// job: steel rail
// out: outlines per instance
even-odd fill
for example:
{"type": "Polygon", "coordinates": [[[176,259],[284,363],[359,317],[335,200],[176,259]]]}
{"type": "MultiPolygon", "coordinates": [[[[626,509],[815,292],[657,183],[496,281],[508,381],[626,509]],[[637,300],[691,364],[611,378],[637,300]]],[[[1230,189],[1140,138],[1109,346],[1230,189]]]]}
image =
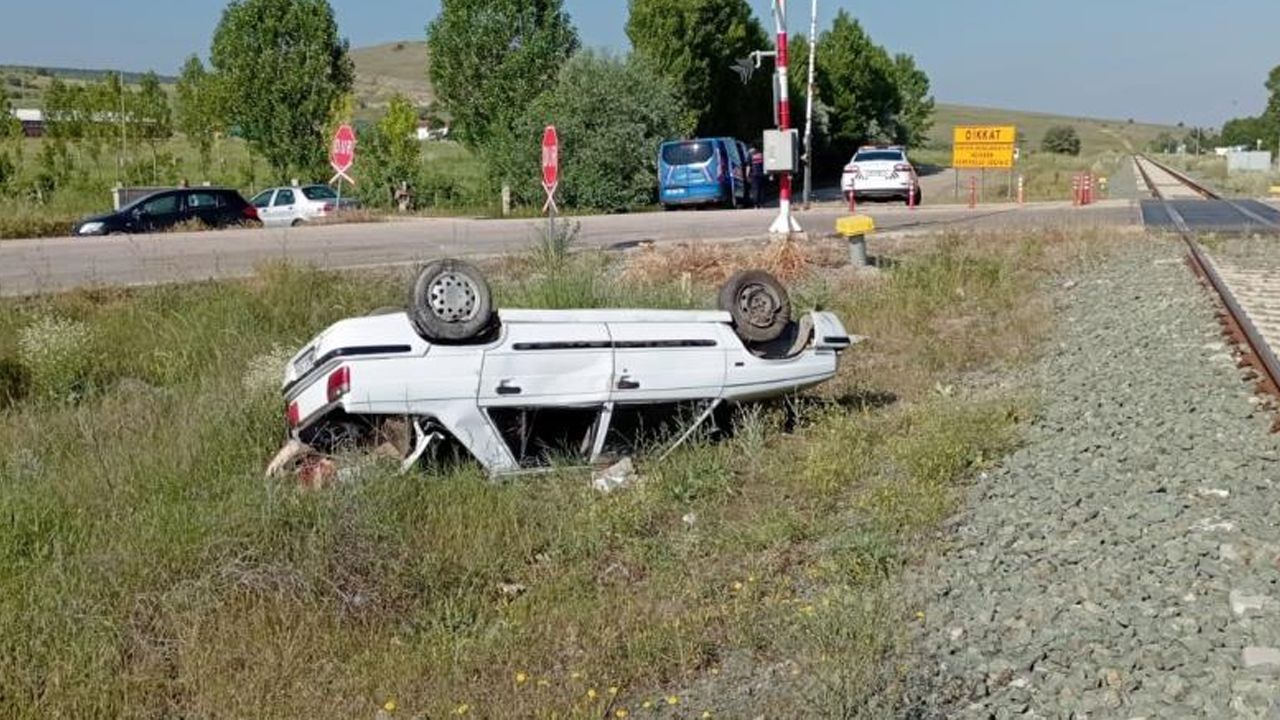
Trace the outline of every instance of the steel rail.
{"type": "MultiPolygon", "coordinates": [[[[1246,346],[1262,376],[1261,388],[1273,395],[1280,395],[1280,361],[1221,275],[1212,259],[1196,239],[1195,233],[1160,191],[1143,165],[1144,161],[1168,173],[1180,182],[1208,199],[1226,200],[1217,193],[1183,174],[1172,170],[1141,155],[1135,155],[1135,164],[1152,193],[1163,205],[1189,248],[1189,260],[1195,273],[1201,276],[1218,297],[1227,314],[1226,319],[1237,338],[1246,346]]],[[[1227,200],[1235,208],[1248,216],[1252,213],[1227,200]]],[[[1276,223],[1265,219],[1265,224],[1280,229],[1276,223]]],[[[1275,427],[1280,431],[1280,420],[1275,427]]]]}

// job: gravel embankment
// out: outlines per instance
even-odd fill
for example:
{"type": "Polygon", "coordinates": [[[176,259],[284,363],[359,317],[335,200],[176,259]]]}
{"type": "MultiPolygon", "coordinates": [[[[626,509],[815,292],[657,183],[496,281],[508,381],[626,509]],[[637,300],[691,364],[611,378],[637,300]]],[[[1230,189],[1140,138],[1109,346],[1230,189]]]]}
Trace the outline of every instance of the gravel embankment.
{"type": "Polygon", "coordinates": [[[1210,301],[1183,265],[1177,243],[1155,241],[1128,250],[1062,293],[1057,338],[1034,373],[1044,403],[1021,448],[973,485],[964,512],[951,523],[947,547],[908,581],[923,601],[913,673],[923,689],[914,700],[918,715],[973,718],[1036,717],[1177,718],[1280,717],[1280,697],[1280,440],[1267,433],[1271,417],[1259,405],[1223,343],[1210,301]]]}

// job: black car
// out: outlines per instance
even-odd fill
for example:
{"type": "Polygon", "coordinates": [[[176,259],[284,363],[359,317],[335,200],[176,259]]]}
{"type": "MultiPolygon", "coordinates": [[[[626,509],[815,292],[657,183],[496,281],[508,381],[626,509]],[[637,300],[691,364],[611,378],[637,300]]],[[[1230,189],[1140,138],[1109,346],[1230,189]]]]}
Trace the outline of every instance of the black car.
{"type": "Polygon", "coordinates": [[[200,187],[161,191],[142,198],[113,213],[84,219],[73,228],[73,234],[79,236],[96,236],[118,234],[160,232],[188,222],[197,222],[204,226],[218,228],[232,226],[261,226],[257,210],[234,190],[219,188],[200,187]]]}

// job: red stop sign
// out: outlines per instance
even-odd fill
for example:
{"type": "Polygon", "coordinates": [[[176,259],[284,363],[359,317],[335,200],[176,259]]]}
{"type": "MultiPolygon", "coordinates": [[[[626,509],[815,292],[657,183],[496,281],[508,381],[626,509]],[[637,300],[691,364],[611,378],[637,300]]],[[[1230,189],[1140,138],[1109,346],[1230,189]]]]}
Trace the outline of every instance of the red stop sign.
{"type": "Polygon", "coordinates": [[[345,173],[353,165],[355,157],[356,134],[350,125],[343,124],[336,131],[331,144],[330,157],[331,164],[338,173],[345,173]]]}
{"type": "Polygon", "coordinates": [[[553,192],[558,184],[559,152],[558,136],[555,126],[546,126],[542,140],[542,161],[543,183],[549,192],[553,192]]]}

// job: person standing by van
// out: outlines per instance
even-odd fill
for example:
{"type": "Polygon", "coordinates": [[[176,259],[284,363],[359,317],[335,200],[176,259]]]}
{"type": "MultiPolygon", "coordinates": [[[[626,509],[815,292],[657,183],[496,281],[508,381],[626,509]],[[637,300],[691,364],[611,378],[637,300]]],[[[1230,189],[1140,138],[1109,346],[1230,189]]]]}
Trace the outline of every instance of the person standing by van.
{"type": "Polygon", "coordinates": [[[758,208],[762,207],[763,203],[763,192],[765,175],[764,170],[764,157],[762,152],[757,147],[752,146],[750,152],[750,171],[751,193],[753,207],[758,208]]]}

